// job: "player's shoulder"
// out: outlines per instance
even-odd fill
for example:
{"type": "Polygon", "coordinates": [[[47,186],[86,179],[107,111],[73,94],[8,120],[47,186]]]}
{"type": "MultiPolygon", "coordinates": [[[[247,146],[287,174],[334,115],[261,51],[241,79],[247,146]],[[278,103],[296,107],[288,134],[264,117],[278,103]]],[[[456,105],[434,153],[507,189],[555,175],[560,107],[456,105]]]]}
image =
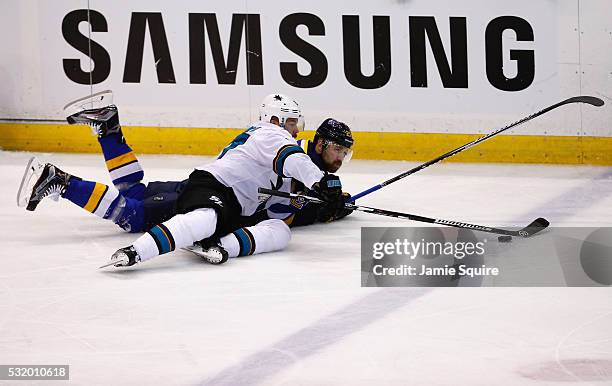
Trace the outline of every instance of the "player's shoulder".
{"type": "Polygon", "coordinates": [[[259,130],[264,130],[262,131],[271,130],[278,131],[282,130],[280,127],[268,122],[262,121],[258,121],[252,123],[248,125],[248,130],[254,131],[259,130]]]}
{"type": "Polygon", "coordinates": [[[270,141],[274,140],[293,144],[297,144],[295,140],[288,131],[278,126],[271,123],[260,121],[250,125],[248,130],[252,136],[260,137],[268,139],[270,141]]]}

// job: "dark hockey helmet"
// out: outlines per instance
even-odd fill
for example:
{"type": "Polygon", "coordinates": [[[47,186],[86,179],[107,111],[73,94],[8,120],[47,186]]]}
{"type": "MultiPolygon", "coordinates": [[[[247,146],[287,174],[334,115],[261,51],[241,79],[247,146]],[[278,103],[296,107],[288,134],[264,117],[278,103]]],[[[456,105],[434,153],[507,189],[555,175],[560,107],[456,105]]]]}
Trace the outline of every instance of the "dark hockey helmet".
{"type": "Polygon", "coordinates": [[[316,131],[314,139],[316,143],[319,138],[341,145],[349,149],[352,148],[354,141],[349,126],[342,122],[336,120],[332,118],[325,119],[316,131]]]}

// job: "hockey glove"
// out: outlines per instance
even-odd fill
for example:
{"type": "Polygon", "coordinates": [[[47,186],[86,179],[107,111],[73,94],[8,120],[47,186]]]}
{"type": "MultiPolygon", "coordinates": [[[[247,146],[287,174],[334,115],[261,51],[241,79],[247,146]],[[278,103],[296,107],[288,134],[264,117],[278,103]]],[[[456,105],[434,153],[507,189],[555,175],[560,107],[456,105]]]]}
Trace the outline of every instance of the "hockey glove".
{"type": "Polygon", "coordinates": [[[321,204],[317,216],[319,221],[324,222],[328,222],[334,220],[344,209],[345,200],[342,194],[342,186],[339,178],[332,174],[325,174],[319,182],[314,187],[315,192],[318,197],[326,203],[321,204]]]}
{"type": "MultiPolygon", "coordinates": [[[[320,222],[329,222],[341,219],[347,216],[354,211],[351,209],[347,209],[344,205],[339,208],[335,208],[327,204],[321,204],[317,206],[317,220],[320,222]]],[[[342,198],[344,204],[350,201],[351,195],[347,193],[342,193],[342,198]]]]}
{"type": "MultiPolygon", "coordinates": [[[[337,220],[345,217],[351,214],[353,211],[352,209],[348,209],[344,206],[337,214],[334,218],[334,220],[337,220]]],[[[342,197],[345,203],[350,202],[351,196],[348,192],[342,192],[342,197]]]]}

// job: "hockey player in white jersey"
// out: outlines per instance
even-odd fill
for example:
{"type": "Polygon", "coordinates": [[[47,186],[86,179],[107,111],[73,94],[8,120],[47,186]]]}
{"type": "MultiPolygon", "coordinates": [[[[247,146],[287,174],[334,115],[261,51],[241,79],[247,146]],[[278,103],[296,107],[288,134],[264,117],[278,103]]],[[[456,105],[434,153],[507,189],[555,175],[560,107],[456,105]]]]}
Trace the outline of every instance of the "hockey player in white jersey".
{"type": "MultiPolygon", "coordinates": [[[[330,211],[327,207],[312,203],[275,196],[271,196],[263,201],[254,215],[244,218],[241,227],[220,238],[209,238],[195,243],[186,249],[204,258],[210,262],[220,262],[230,258],[280,250],[286,247],[289,242],[291,234],[288,227],[307,225],[317,222],[328,222],[340,219],[352,213],[347,209],[330,211]]],[[[297,140],[298,144],[320,169],[327,172],[336,172],[346,162],[350,160],[352,153],[353,140],[350,128],[344,123],[328,117],[317,129],[313,141],[303,140],[297,140]]],[[[304,192],[304,186],[300,182],[290,178],[280,178],[273,188],[281,191],[297,193],[304,192]]],[[[348,201],[351,196],[347,193],[343,193],[344,199],[348,201]]],[[[235,140],[240,141],[240,136],[235,140]]],[[[228,148],[233,147],[233,142],[228,148]]]]}
{"type": "Polygon", "coordinates": [[[261,121],[254,124],[244,133],[243,139],[227,150],[213,163],[198,167],[191,175],[177,202],[178,215],[152,228],[128,247],[122,248],[112,255],[110,264],[117,266],[128,266],[174,250],[192,245],[195,241],[227,234],[237,228],[235,222],[241,216],[250,216],[255,212],[259,204],[257,191],[259,187],[267,187],[278,177],[293,178],[302,183],[326,202],[326,210],[333,212],[342,212],[345,203],[339,178],[332,174],[324,174],[311,160],[294,139],[299,130],[300,108],[295,100],[276,93],[263,100],[261,121]],[[266,109],[271,103],[275,109],[266,109]]]}

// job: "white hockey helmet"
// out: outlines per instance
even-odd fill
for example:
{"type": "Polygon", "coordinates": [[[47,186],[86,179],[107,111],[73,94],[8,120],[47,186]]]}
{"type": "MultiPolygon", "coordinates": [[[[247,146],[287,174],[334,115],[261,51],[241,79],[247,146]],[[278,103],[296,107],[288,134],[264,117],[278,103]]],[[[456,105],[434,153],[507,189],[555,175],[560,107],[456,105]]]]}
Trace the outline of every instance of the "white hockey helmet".
{"type": "Polygon", "coordinates": [[[260,120],[263,121],[270,122],[272,117],[277,117],[279,121],[280,126],[284,128],[285,126],[286,119],[290,118],[294,118],[298,120],[298,127],[303,131],[304,121],[301,113],[301,109],[297,101],[285,95],[276,93],[278,94],[270,94],[263,99],[260,108],[260,120]]]}

